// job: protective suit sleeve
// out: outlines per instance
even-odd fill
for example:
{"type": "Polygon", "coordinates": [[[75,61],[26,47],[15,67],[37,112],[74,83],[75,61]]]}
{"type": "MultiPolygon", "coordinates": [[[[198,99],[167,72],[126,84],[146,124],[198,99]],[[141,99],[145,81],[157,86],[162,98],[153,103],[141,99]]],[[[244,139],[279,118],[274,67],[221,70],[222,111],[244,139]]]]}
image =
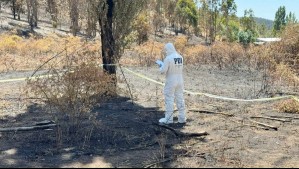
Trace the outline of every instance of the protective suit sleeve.
{"type": "Polygon", "coordinates": [[[164,64],[161,60],[157,60],[156,63],[157,65],[158,63],[159,67],[160,69],[164,64]]]}
{"type": "Polygon", "coordinates": [[[163,75],[164,74],[168,71],[169,65],[169,61],[168,63],[167,57],[164,61],[164,63],[162,67],[160,67],[160,71],[163,75]]]}

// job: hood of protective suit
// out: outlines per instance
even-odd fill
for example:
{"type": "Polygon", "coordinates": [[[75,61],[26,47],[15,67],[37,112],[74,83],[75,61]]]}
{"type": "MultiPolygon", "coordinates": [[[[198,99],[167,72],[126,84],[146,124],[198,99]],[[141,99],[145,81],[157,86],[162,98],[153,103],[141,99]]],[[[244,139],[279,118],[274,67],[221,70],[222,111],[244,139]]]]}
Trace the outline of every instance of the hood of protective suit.
{"type": "Polygon", "coordinates": [[[174,53],[178,53],[177,52],[173,44],[171,43],[167,43],[164,48],[165,52],[166,52],[166,56],[168,56],[174,53]]]}

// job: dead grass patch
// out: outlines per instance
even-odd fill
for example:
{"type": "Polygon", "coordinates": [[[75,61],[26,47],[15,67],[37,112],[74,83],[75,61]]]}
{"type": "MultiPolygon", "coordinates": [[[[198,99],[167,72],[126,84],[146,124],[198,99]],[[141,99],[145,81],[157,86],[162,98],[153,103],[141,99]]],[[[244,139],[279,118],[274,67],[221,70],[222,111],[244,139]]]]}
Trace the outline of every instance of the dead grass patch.
{"type": "MultiPolygon", "coordinates": [[[[2,57],[0,61],[0,72],[16,71],[25,70],[32,70],[32,68],[36,68],[55,56],[63,60],[66,56],[71,55],[78,56],[76,57],[72,58],[78,62],[82,61],[85,58],[81,58],[82,55],[88,55],[99,63],[100,61],[100,46],[99,42],[85,41],[78,37],[69,37],[61,38],[55,35],[50,35],[46,37],[41,38],[37,38],[33,37],[28,39],[22,38],[18,36],[11,33],[12,34],[1,34],[0,37],[1,40],[0,45],[0,53],[2,57]]],[[[58,62],[54,64],[58,67],[63,67],[65,62],[56,61],[58,62]]],[[[47,65],[43,68],[49,68],[49,65],[47,65]]]]}
{"type": "Polygon", "coordinates": [[[294,99],[289,99],[284,101],[283,101],[278,104],[277,107],[278,108],[280,112],[287,113],[295,114],[299,114],[299,101],[294,99]]]}

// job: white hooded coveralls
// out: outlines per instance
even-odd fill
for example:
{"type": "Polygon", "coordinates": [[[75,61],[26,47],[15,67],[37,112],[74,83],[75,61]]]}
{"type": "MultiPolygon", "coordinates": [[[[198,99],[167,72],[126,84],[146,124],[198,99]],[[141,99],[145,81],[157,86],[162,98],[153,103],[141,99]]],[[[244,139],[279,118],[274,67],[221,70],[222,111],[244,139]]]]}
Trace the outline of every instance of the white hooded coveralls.
{"type": "Polygon", "coordinates": [[[165,103],[165,107],[166,111],[165,114],[165,118],[160,120],[161,123],[173,123],[173,121],[174,101],[176,101],[176,105],[179,111],[178,120],[179,123],[185,123],[186,121],[185,107],[184,96],[183,92],[184,92],[183,68],[183,62],[184,64],[183,58],[176,50],[173,44],[171,43],[167,43],[169,44],[166,44],[164,49],[166,53],[166,57],[164,60],[163,64],[161,64],[160,71],[161,73],[166,74],[166,83],[164,89],[165,103]]]}

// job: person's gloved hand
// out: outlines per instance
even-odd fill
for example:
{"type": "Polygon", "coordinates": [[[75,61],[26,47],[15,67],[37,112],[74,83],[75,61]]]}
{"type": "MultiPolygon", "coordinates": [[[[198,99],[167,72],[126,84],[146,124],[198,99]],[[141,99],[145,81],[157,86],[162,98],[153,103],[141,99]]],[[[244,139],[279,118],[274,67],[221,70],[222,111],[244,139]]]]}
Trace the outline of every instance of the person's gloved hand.
{"type": "Polygon", "coordinates": [[[158,60],[157,59],[156,64],[158,64],[160,68],[165,64],[160,60],[158,60]]]}

